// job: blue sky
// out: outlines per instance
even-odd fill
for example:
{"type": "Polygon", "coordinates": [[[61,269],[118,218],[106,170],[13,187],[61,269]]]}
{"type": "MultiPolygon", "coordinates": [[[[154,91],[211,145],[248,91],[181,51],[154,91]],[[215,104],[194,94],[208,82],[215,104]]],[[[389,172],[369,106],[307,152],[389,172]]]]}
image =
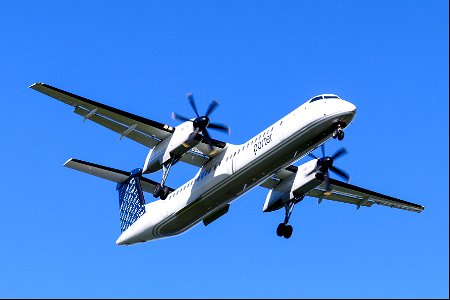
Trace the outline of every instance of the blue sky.
{"type": "MultiPolygon", "coordinates": [[[[95,1],[74,2],[48,1],[10,1],[2,4],[0,23],[2,130],[0,157],[2,167],[1,212],[0,297],[168,297],[399,298],[445,298],[449,296],[449,80],[448,1],[442,1],[95,1]],[[38,80],[86,97],[163,123],[178,125],[170,118],[172,110],[183,115],[192,115],[184,94],[192,91],[202,112],[213,98],[220,100],[220,107],[213,113],[213,121],[230,124],[232,136],[212,132],[215,138],[235,143],[244,142],[313,96],[322,93],[334,93],[357,105],[357,115],[342,142],[334,140],[327,143],[327,154],[345,146],[350,153],[336,164],[350,173],[353,184],[426,206],[421,214],[382,207],[362,208],[357,212],[354,206],[324,201],[320,206],[311,198],[297,205],[291,219],[295,232],[289,241],[275,236],[276,225],[283,220],[283,211],[261,213],[267,190],[258,187],[233,203],[228,214],[206,228],[201,224],[179,237],[127,247],[115,246],[120,231],[117,193],[115,184],[61,167],[68,158],[73,157],[127,170],[142,166],[148,149],[130,140],[118,141],[118,135],[91,122],[84,122],[67,106],[26,87],[38,80]]],[[[196,168],[179,164],[172,171],[167,183],[175,188],[194,175],[196,168]]],[[[159,172],[149,178],[160,180],[159,172]]]]}

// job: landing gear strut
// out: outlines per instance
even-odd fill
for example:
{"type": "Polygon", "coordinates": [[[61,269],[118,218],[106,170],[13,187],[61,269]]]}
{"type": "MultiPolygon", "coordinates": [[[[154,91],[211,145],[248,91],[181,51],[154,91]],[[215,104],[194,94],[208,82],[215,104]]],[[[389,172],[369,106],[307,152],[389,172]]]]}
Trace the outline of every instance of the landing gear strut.
{"type": "Polygon", "coordinates": [[[165,186],[164,185],[168,175],[171,167],[176,161],[172,158],[170,161],[164,164],[163,165],[163,174],[162,178],[161,183],[156,185],[153,192],[153,196],[156,198],[160,198],[161,200],[165,200],[167,197],[169,193],[169,188],[165,186]]]}
{"type": "Polygon", "coordinates": [[[283,236],[287,239],[289,239],[292,235],[293,231],[293,227],[290,225],[288,225],[289,220],[293,211],[295,204],[296,204],[301,201],[304,197],[305,196],[303,196],[295,198],[293,201],[291,201],[285,204],[285,217],[284,222],[279,224],[277,228],[276,232],[279,237],[283,236]]]}
{"type": "Polygon", "coordinates": [[[339,140],[343,140],[344,136],[344,132],[342,126],[342,124],[340,123],[337,124],[337,129],[333,131],[332,136],[335,140],[337,138],[339,140]]]}

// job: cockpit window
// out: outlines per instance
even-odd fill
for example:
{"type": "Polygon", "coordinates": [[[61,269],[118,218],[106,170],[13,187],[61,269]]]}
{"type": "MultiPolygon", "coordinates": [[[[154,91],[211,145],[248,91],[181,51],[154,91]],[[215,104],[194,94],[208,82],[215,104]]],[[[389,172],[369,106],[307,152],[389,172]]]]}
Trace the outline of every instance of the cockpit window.
{"type": "Polygon", "coordinates": [[[309,104],[310,103],[314,102],[318,100],[329,99],[340,99],[337,95],[331,94],[324,94],[316,96],[309,100],[309,104]]]}
{"type": "Polygon", "coordinates": [[[324,98],[322,96],[318,96],[313,98],[310,100],[310,104],[311,103],[318,100],[322,100],[324,98]]]}

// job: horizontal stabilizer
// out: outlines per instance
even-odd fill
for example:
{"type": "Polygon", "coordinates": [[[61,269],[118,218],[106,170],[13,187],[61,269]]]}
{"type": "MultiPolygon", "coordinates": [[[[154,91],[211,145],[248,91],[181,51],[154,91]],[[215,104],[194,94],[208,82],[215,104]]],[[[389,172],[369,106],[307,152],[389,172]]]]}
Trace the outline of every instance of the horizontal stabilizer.
{"type": "MultiPolygon", "coordinates": [[[[117,169],[96,164],[84,161],[78,159],[70,158],[64,165],[64,166],[95,176],[118,183],[122,183],[128,179],[133,173],[117,169]]],[[[158,183],[152,180],[148,179],[144,177],[140,177],[140,181],[142,188],[142,190],[149,193],[153,193],[154,188],[158,183]]],[[[171,192],[175,189],[169,188],[170,192],[171,192]]]]}

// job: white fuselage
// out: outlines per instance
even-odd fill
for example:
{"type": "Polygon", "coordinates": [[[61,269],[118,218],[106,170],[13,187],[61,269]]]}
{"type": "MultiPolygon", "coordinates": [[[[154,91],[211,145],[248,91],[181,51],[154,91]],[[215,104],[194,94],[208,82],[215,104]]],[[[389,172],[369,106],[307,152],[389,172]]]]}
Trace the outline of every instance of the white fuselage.
{"type": "Polygon", "coordinates": [[[340,122],[348,126],[355,116],[356,108],[353,104],[341,99],[324,99],[317,101],[305,103],[245,143],[240,145],[227,144],[224,150],[201,168],[195,177],[171,193],[166,200],[158,200],[145,205],[145,212],[138,220],[122,233],[116,242],[119,245],[127,245],[177,235],[189,229],[209,215],[261,183],[274,173],[298,160],[329,139],[336,128],[336,124],[340,122]]]}

